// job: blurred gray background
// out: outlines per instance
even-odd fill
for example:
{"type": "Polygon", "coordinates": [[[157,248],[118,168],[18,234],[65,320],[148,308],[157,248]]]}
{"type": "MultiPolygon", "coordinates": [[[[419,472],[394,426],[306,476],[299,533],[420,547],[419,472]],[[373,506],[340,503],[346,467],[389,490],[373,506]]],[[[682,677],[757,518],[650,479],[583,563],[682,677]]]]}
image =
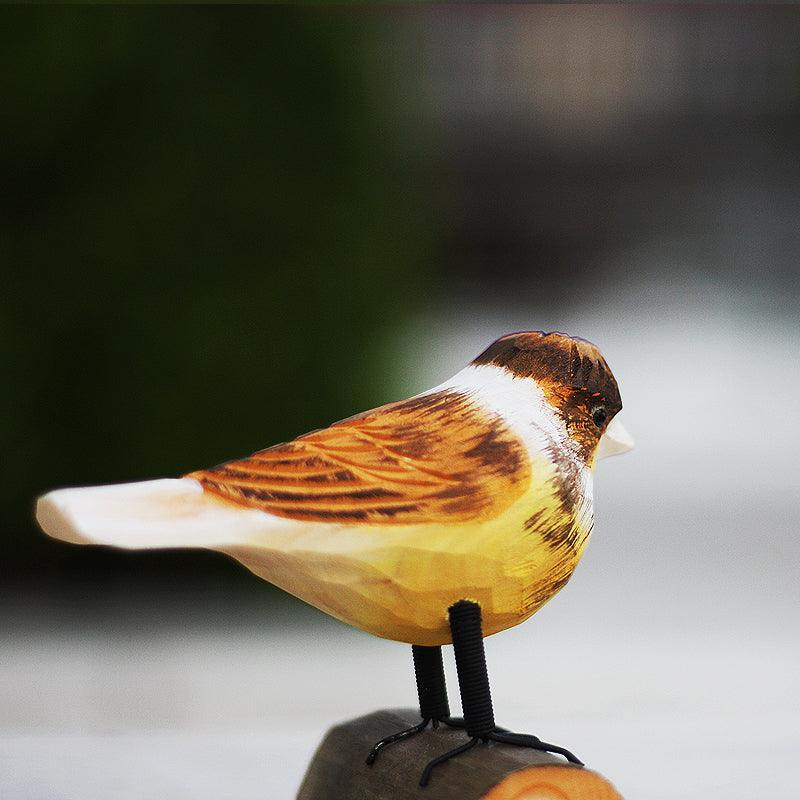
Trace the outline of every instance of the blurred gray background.
{"type": "Polygon", "coordinates": [[[598,466],[595,536],[571,584],[530,622],[486,641],[499,723],[568,745],[632,799],[790,800],[796,796],[792,767],[800,753],[798,470],[798,265],[800,251],[800,11],[790,7],[648,7],[535,6],[389,9],[150,8],[6,9],[0,12],[6,92],[0,218],[6,290],[0,302],[2,505],[0,795],[15,800],[292,797],[321,734],[331,723],[381,707],[415,704],[409,647],[360,634],[258,581],[237,564],[213,553],[129,553],[71,547],[46,540],[29,521],[33,496],[53,486],[167,476],[245,453],[444,380],[498,335],[517,329],[561,329],[599,343],[619,381],[636,451],[598,466]]]}

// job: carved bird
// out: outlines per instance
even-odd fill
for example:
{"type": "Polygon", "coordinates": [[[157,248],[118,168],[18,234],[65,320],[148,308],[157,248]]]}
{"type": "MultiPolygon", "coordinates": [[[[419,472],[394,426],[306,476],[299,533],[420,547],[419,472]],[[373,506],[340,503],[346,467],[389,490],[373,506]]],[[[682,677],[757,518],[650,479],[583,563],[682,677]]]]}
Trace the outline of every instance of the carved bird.
{"type": "MultiPolygon", "coordinates": [[[[630,449],[632,441],[616,417],[622,406],[617,383],[596,345],[578,337],[535,331],[502,336],[450,380],[413,398],[385,405],[242,458],[173,479],[51,491],[39,499],[35,515],[44,532],[64,541],[132,548],[202,547],[218,550],[239,560],[257,575],[339,619],[378,636],[413,644],[422,723],[378,743],[369,756],[370,764],[382,747],[421,730],[431,720],[465,727],[470,739],[458,752],[488,739],[557,752],[579,763],[569,751],[525,735],[507,733],[495,727],[481,638],[526,620],[567,584],[588,542],[593,526],[592,472],[598,459],[630,449]],[[465,720],[450,718],[439,646],[454,643],[465,720]]],[[[423,784],[436,764],[458,753],[453,750],[427,765],[423,784]]]]}

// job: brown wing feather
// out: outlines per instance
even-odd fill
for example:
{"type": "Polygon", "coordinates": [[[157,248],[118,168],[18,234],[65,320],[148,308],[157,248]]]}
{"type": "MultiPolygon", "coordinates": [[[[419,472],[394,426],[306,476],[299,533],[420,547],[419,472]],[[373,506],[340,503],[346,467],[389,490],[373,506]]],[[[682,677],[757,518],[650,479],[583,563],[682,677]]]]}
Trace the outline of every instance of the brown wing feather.
{"type": "Polygon", "coordinates": [[[231,502],[293,519],[345,523],[423,523],[472,521],[494,517],[526,489],[529,476],[528,459],[523,446],[501,419],[473,403],[467,395],[454,391],[441,391],[388,405],[256,453],[251,456],[187,475],[201,482],[205,489],[231,502]]]}

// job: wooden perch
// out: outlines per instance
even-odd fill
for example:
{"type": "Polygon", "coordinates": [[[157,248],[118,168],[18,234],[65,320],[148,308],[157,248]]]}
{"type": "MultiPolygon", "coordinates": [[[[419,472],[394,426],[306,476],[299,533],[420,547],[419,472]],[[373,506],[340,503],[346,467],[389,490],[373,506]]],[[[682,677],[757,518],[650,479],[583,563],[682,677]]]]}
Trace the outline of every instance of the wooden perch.
{"type": "Polygon", "coordinates": [[[419,800],[623,800],[606,780],[589,770],[566,764],[562,758],[526,748],[491,743],[483,744],[437,767],[428,786],[423,789],[418,784],[421,771],[430,760],[467,740],[466,732],[441,726],[435,731],[430,729],[407,740],[385,748],[371,768],[365,764],[365,757],[374,743],[386,735],[419,723],[419,712],[405,709],[379,711],[336,726],[329,730],[313,758],[298,794],[297,800],[405,800],[410,797],[419,800]]]}

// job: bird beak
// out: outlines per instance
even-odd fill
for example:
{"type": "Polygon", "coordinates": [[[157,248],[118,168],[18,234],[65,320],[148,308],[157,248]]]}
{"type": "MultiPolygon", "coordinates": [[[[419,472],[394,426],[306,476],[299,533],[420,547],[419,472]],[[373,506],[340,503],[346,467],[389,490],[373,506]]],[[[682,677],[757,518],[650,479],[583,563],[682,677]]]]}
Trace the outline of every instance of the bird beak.
{"type": "Polygon", "coordinates": [[[595,460],[630,451],[634,445],[633,439],[616,417],[609,424],[606,430],[602,435],[595,453],[595,460]]]}

